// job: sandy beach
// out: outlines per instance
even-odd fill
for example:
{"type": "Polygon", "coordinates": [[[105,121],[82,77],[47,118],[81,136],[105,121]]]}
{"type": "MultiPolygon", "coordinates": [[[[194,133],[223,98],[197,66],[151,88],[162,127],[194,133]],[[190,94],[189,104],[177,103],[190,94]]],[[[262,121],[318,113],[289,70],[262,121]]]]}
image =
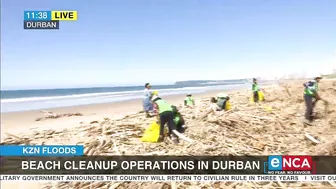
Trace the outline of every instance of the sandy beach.
{"type": "MultiPolygon", "coordinates": [[[[119,118],[128,114],[132,114],[137,113],[143,110],[142,105],[142,99],[132,100],[126,101],[98,104],[85,105],[68,107],[55,108],[47,109],[42,110],[52,112],[59,114],[76,113],[80,113],[84,115],[82,116],[64,117],[56,119],[50,119],[42,121],[34,121],[38,118],[46,116],[41,110],[36,110],[19,112],[3,113],[1,115],[1,135],[3,139],[5,133],[19,133],[28,131],[36,128],[51,129],[60,129],[78,126],[78,125],[83,124],[89,123],[96,120],[100,120],[103,118],[108,118],[112,119],[119,118]]],[[[185,97],[185,95],[174,95],[162,97],[170,103],[176,105],[182,104],[185,97]]],[[[201,99],[211,96],[214,96],[220,92],[224,91],[210,91],[206,93],[193,94],[197,104],[201,99]]],[[[226,92],[230,95],[230,90],[226,92]]]]}
{"type": "MultiPolygon", "coordinates": [[[[142,102],[141,98],[136,100],[133,100],[118,102],[99,104],[95,104],[79,106],[44,109],[42,110],[60,114],[64,114],[73,112],[77,112],[83,114],[83,116],[64,117],[56,119],[51,119],[40,121],[36,121],[37,118],[44,117],[44,113],[39,110],[25,111],[21,112],[5,113],[1,113],[1,141],[5,139],[8,133],[19,135],[23,133],[32,132],[36,130],[61,130],[82,125],[87,125],[93,122],[104,118],[117,119],[129,114],[134,114],[143,110],[142,106],[142,102]]],[[[13,189],[30,188],[41,188],[41,183],[32,183],[2,182],[1,184],[1,188],[6,189],[13,189]]],[[[182,104],[185,97],[185,95],[173,95],[164,97],[169,103],[177,105],[182,104]]],[[[214,96],[218,93],[224,91],[210,91],[212,92],[196,94],[194,96],[197,104],[202,99],[210,96],[214,96]]]]}
{"type": "MultiPolygon", "coordinates": [[[[231,96],[232,110],[221,114],[206,114],[205,110],[209,105],[209,98],[223,91],[215,91],[194,95],[196,102],[196,107],[191,109],[181,107],[180,111],[185,117],[188,127],[185,136],[193,140],[193,144],[183,141],[177,145],[164,143],[144,143],[139,141],[145,129],[155,118],[146,119],[144,113],[139,113],[142,109],[141,100],[113,103],[51,109],[47,110],[58,114],[80,112],[83,116],[62,118],[39,121],[34,120],[45,115],[39,111],[32,111],[2,114],[2,144],[15,144],[19,143],[40,144],[84,144],[86,155],[217,155],[223,156],[230,155],[238,156],[243,155],[272,155],[276,154],[305,155],[336,155],[336,100],[336,83],[333,79],[321,82],[321,95],[329,101],[331,105],[325,106],[320,102],[315,109],[321,114],[312,126],[303,125],[302,120],[304,109],[302,94],[302,81],[286,83],[279,87],[265,87],[265,93],[266,101],[260,104],[249,104],[250,90],[245,90],[226,92],[231,96]],[[318,139],[320,143],[316,145],[304,136],[308,133],[311,136],[318,139]],[[7,132],[14,135],[6,135],[7,132]]],[[[207,184],[204,188],[247,188],[279,186],[283,188],[314,187],[324,188],[336,186],[335,183],[276,183],[270,182],[263,186],[255,183],[228,183],[224,182],[207,184]]],[[[113,182],[102,184],[107,188],[114,186],[118,188],[163,188],[168,183],[146,183],[140,184],[135,182],[125,183],[118,183],[113,182]]],[[[101,187],[102,183],[83,183],[74,182],[70,183],[58,183],[52,186],[56,188],[78,188],[87,187],[94,188],[101,187]]],[[[183,104],[184,95],[164,97],[170,104],[179,105],[183,104]]],[[[2,184],[2,188],[22,188],[28,184],[7,182],[2,184]]],[[[194,183],[189,184],[180,183],[180,189],[189,188],[200,184],[194,183]]],[[[40,188],[43,186],[32,182],[29,188],[40,188]]]]}

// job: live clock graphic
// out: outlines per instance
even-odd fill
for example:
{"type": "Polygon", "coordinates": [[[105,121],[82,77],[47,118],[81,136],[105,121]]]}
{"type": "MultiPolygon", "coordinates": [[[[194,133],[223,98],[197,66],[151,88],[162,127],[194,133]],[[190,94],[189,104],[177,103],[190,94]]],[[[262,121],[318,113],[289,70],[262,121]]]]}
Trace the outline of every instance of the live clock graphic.
{"type": "Polygon", "coordinates": [[[78,16],[78,15],[77,11],[70,10],[64,11],[59,11],[45,10],[47,11],[39,10],[40,11],[36,10],[31,11],[27,10],[25,11],[24,12],[24,18],[23,22],[24,26],[24,29],[59,29],[59,22],[62,21],[76,21],[78,16]]]}
{"type": "Polygon", "coordinates": [[[50,12],[51,11],[24,11],[24,20],[50,20],[51,17],[50,12]]]}

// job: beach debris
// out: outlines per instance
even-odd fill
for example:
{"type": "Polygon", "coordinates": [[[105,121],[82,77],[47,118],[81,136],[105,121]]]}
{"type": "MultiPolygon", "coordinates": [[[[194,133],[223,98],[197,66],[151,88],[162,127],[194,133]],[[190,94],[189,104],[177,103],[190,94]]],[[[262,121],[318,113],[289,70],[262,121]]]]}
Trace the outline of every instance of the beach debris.
{"type": "Polygon", "coordinates": [[[57,114],[52,112],[44,111],[40,111],[45,114],[45,117],[41,117],[36,119],[35,121],[41,121],[49,119],[55,119],[63,117],[81,116],[83,116],[83,114],[79,113],[73,113],[57,114]]]}
{"type": "Polygon", "coordinates": [[[171,184],[171,189],[177,189],[177,187],[176,182],[172,181],[171,184]]]}
{"type": "Polygon", "coordinates": [[[252,115],[245,114],[243,113],[236,112],[234,113],[240,115],[244,116],[251,117],[259,119],[263,119],[272,120],[272,118],[267,117],[263,117],[252,115]]]}
{"type": "Polygon", "coordinates": [[[180,138],[190,143],[194,142],[193,141],[193,140],[187,137],[175,130],[172,130],[173,134],[174,133],[180,138]]]}
{"type": "Polygon", "coordinates": [[[324,110],[326,114],[327,113],[329,112],[329,108],[330,102],[327,100],[322,101],[324,102],[324,108],[325,106],[324,110]]]}
{"type": "Polygon", "coordinates": [[[281,86],[283,87],[285,91],[287,96],[290,98],[292,95],[289,89],[289,85],[287,84],[281,86]]]}
{"type": "Polygon", "coordinates": [[[320,142],[312,136],[310,134],[306,133],[305,136],[305,137],[311,141],[315,144],[319,144],[320,142]]]}
{"type": "MultiPolygon", "coordinates": [[[[336,106],[330,105],[323,118],[313,122],[314,127],[308,127],[301,123],[305,109],[302,97],[302,81],[286,82],[286,91],[279,87],[264,88],[268,100],[259,104],[249,104],[249,90],[230,93],[233,110],[212,114],[208,112],[210,97],[202,99],[198,102],[195,109],[185,108],[178,108],[185,119],[188,129],[179,137],[184,140],[178,145],[158,143],[145,143],[140,140],[146,128],[157,119],[153,118],[146,119],[144,113],[136,113],[116,119],[105,119],[96,123],[89,124],[85,123],[79,124],[78,127],[64,129],[62,132],[53,132],[49,130],[41,130],[28,133],[9,135],[3,139],[3,144],[58,144],[62,145],[77,144],[85,145],[85,155],[185,155],[200,156],[204,155],[223,156],[232,155],[237,156],[241,155],[260,156],[279,154],[284,155],[336,155],[336,106]],[[272,111],[265,111],[265,107],[272,107],[272,111]],[[193,119],[196,110],[199,119],[193,119]],[[312,146],[310,142],[317,144],[312,146]]],[[[72,182],[52,184],[48,183],[46,187],[79,189],[86,188],[174,188],[182,189],[201,188],[224,188],[228,189],[237,188],[329,188],[335,187],[335,183],[299,182],[283,182],[262,182],[258,183],[246,182],[218,182],[214,183],[190,182],[166,183],[145,182],[141,183],[135,182],[72,182]]],[[[333,90],[327,90],[320,94],[329,100],[330,104],[335,104],[336,95],[333,90]]],[[[330,87],[331,83],[323,80],[320,85],[321,89],[330,87]]],[[[317,112],[323,112],[323,104],[319,103],[315,108],[317,112]]],[[[49,116],[54,114],[48,112],[49,116]]]]}

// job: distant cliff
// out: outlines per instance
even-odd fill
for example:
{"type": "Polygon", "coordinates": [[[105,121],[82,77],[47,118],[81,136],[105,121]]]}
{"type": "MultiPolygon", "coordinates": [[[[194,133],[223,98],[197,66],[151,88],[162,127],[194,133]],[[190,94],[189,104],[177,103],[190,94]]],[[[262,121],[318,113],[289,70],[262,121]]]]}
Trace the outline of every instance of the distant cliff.
{"type": "Polygon", "coordinates": [[[221,84],[225,85],[236,84],[243,84],[249,81],[246,79],[237,79],[235,80],[195,80],[183,81],[179,81],[175,82],[175,85],[198,85],[215,84],[221,84]]]}

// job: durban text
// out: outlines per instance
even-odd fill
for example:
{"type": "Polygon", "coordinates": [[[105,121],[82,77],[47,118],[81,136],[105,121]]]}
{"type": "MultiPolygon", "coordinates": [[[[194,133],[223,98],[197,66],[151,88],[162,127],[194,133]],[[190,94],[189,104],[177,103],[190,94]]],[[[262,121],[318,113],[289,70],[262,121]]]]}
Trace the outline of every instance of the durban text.
{"type": "Polygon", "coordinates": [[[213,161],[212,164],[212,168],[216,170],[256,170],[260,169],[260,162],[258,161],[213,161]]]}

